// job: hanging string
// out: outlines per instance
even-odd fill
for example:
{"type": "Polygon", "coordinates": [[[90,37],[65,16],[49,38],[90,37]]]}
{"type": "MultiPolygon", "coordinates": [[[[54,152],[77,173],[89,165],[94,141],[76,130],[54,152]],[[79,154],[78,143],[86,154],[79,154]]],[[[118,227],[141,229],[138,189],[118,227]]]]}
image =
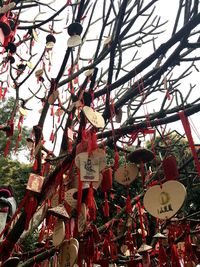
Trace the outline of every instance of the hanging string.
{"type": "Polygon", "coordinates": [[[196,127],[195,128],[195,123],[194,125],[193,121],[191,117],[189,117],[190,124],[194,132],[200,141],[200,135],[196,127]]]}

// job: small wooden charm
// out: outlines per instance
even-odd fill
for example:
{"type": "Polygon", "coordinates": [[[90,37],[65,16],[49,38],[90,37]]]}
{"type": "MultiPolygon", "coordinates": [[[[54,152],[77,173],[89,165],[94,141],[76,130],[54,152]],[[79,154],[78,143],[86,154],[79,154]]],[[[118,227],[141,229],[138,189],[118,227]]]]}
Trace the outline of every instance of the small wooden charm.
{"type": "Polygon", "coordinates": [[[152,248],[152,247],[144,243],[143,243],[137,251],[139,253],[143,253],[151,250],[152,248]]]}
{"type": "Polygon", "coordinates": [[[68,219],[69,219],[69,215],[66,210],[63,204],[61,204],[57,206],[48,210],[48,212],[55,216],[56,217],[60,218],[61,219],[65,219],[63,220],[68,219]]]}

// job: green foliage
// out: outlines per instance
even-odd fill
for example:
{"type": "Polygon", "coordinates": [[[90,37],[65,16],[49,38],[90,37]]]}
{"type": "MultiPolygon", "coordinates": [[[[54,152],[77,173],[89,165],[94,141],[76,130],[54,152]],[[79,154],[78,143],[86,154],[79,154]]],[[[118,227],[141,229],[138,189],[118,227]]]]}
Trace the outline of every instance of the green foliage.
{"type": "Polygon", "coordinates": [[[35,231],[30,231],[28,235],[25,238],[21,239],[19,243],[21,248],[23,252],[27,252],[32,251],[36,249],[35,244],[36,242],[37,244],[39,234],[38,230],[33,230],[35,231]]]}
{"type": "MultiPolygon", "coordinates": [[[[22,138],[19,143],[19,146],[16,152],[17,153],[15,153],[15,149],[18,136],[18,131],[17,126],[16,124],[13,136],[11,138],[11,143],[8,155],[10,158],[12,154],[19,154],[22,150],[26,149],[26,137],[28,137],[30,132],[30,130],[26,127],[22,126],[22,130],[21,134],[22,138]]],[[[14,98],[10,97],[7,101],[4,101],[0,102],[0,111],[1,109],[0,116],[0,124],[3,125],[7,125],[8,121],[10,120],[10,116],[14,105],[14,98]]],[[[0,156],[4,155],[4,151],[6,146],[7,137],[5,132],[0,131],[0,156]]],[[[15,116],[15,123],[17,124],[19,119],[19,116],[15,116]]]]}
{"type": "Polygon", "coordinates": [[[2,157],[0,157],[0,184],[3,185],[9,185],[12,187],[16,201],[19,203],[20,201],[23,197],[25,193],[26,188],[26,184],[28,179],[31,168],[30,166],[26,164],[22,164],[17,161],[13,161],[9,159],[2,157]]]}

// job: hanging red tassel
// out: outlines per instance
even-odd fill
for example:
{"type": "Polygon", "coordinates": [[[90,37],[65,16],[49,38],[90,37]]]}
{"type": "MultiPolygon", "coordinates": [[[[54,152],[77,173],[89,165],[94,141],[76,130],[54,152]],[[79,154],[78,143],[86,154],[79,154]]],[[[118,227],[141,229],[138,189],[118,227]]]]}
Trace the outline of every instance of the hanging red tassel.
{"type": "Polygon", "coordinates": [[[81,211],[82,196],[82,188],[83,184],[80,178],[80,172],[78,169],[77,173],[78,175],[78,190],[77,205],[77,212],[79,216],[81,211]]]}
{"type": "Polygon", "coordinates": [[[192,262],[193,257],[194,259],[193,255],[192,244],[190,234],[190,227],[189,225],[185,226],[187,227],[186,230],[187,228],[186,232],[187,230],[185,241],[185,245],[184,258],[184,262],[185,264],[189,262],[192,262]]]}
{"type": "Polygon", "coordinates": [[[9,139],[7,139],[6,146],[4,152],[4,157],[6,158],[8,154],[11,142],[11,140],[9,139]]]}
{"type": "Polygon", "coordinates": [[[140,264],[135,261],[135,260],[131,260],[127,262],[127,266],[130,267],[139,267],[139,265],[137,264],[140,264]]]}
{"type": "Polygon", "coordinates": [[[161,267],[165,267],[167,262],[167,255],[165,250],[162,244],[162,241],[159,241],[159,253],[158,257],[159,261],[159,266],[161,267]]]}
{"type": "Polygon", "coordinates": [[[93,235],[95,242],[96,243],[100,242],[101,238],[101,237],[97,228],[96,225],[92,224],[91,223],[91,227],[93,235]]]}
{"type": "Polygon", "coordinates": [[[96,207],[94,197],[94,191],[92,183],[91,182],[88,192],[86,202],[87,208],[88,206],[89,212],[90,220],[95,220],[96,218],[96,207]]]}
{"type": "Polygon", "coordinates": [[[50,116],[54,116],[54,106],[52,105],[50,110],[51,112],[50,111],[50,116]]]}
{"type": "Polygon", "coordinates": [[[19,132],[18,136],[15,147],[15,154],[16,154],[19,146],[19,142],[22,140],[22,136],[19,132]]]}
{"type": "Polygon", "coordinates": [[[98,263],[99,263],[101,267],[109,267],[109,260],[107,259],[100,259],[98,263]]]}
{"type": "Polygon", "coordinates": [[[33,170],[36,171],[38,167],[38,160],[36,158],[33,165],[33,170]]]}
{"type": "Polygon", "coordinates": [[[171,155],[167,156],[163,161],[162,164],[164,172],[166,179],[167,180],[177,180],[179,178],[179,174],[178,170],[177,163],[175,156],[171,155]]]}
{"type": "Polygon", "coordinates": [[[95,253],[94,239],[92,235],[88,238],[87,247],[87,258],[88,256],[90,260],[93,260],[95,253]]]}
{"type": "Polygon", "coordinates": [[[22,114],[19,119],[18,124],[17,126],[19,131],[20,131],[23,123],[24,118],[22,114]]]}
{"type": "Polygon", "coordinates": [[[128,193],[126,201],[126,213],[128,214],[132,213],[132,208],[131,199],[129,193],[128,193]]]}
{"type": "Polygon", "coordinates": [[[109,203],[107,198],[107,194],[105,192],[105,200],[103,205],[103,209],[104,217],[109,217],[109,203]]]}
{"type": "Polygon", "coordinates": [[[54,131],[52,130],[49,140],[49,141],[53,142],[55,137],[54,135],[54,131]]]}
{"type": "Polygon", "coordinates": [[[178,254],[177,248],[175,244],[172,244],[171,247],[171,266],[174,267],[181,267],[178,254]]]}
{"type": "Polygon", "coordinates": [[[102,178],[103,176],[101,186],[103,192],[107,192],[108,190],[112,189],[112,168],[108,168],[102,171],[102,178]]]}
{"type": "Polygon", "coordinates": [[[92,152],[98,148],[97,141],[96,132],[92,131],[89,135],[88,142],[88,154],[90,155],[92,152]]]}
{"type": "Polygon", "coordinates": [[[119,167],[119,154],[117,150],[115,150],[114,159],[114,170],[117,170],[119,167]]]}
{"type": "Polygon", "coordinates": [[[200,164],[199,162],[197,153],[195,148],[193,139],[192,137],[190,125],[188,119],[185,115],[183,111],[178,113],[180,114],[179,115],[183,126],[188,140],[188,142],[190,146],[192,154],[194,158],[195,164],[198,172],[199,178],[200,176],[200,164]]]}
{"type": "Polygon", "coordinates": [[[30,221],[32,217],[36,210],[37,206],[37,201],[35,197],[33,196],[32,196],[28,199],[30,200],[26,202],[25,205],[24,209],[26,213],[26,217],[25,230],[28,230],[29,224],[30,221]]]}
{"type": "Polygon", "coordinates": [[[13,120],[8,121],[7,123],[10,128],[7,132],[6,130],[6,137],[10,137],[13,136],[14,132],[14,124],[13,120]]]}
{"type": "Polygon", "coordinates": [[[110,256],[110,247],[109,242],[107,238],[105,238],[102,246],[103,253],[105,258],[109,258],[110,256]]]}

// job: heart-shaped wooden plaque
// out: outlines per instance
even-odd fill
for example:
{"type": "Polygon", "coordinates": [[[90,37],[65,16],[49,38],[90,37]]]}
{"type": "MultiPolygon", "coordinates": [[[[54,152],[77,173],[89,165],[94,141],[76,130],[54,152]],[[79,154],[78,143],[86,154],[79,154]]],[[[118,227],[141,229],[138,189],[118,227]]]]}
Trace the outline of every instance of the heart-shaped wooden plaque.
{"type": "Polygon", "coordinates": [[[145,208],[151,215],[155,217],[163,220],[168,219],[174,216],[179,210],[182,206],[184,202],[186,195],[186,190],[183,184],[179,182],[174,180],[170,180],[170,181],[165,182],[162,186],[158,185],[153,186],[148,189],[144,196],[143,202],[145,208]]]}

